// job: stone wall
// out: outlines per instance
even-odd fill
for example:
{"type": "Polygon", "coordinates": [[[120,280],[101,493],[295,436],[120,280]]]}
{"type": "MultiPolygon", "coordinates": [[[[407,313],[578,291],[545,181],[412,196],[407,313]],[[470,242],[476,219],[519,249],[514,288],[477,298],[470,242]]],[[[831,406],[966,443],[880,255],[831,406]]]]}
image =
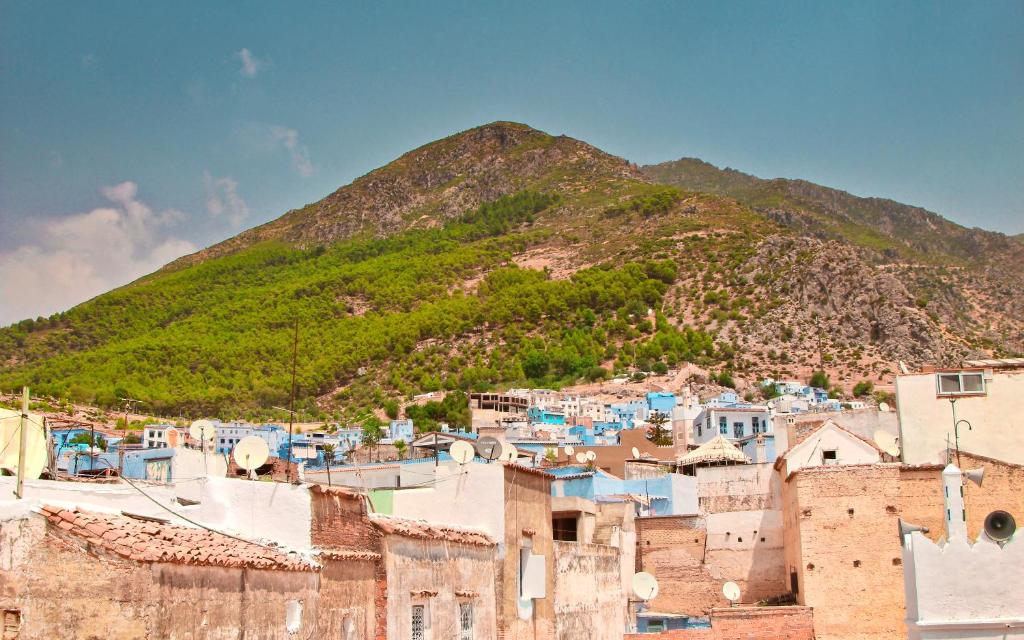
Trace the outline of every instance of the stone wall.
{"type": "Polygon", "coordinates": [[[701,513],[719,513],[731,511],[747,511],[765,509],[778,509],[781,492],[778,476],[771,463],[738,465],[698,468],[696,473],[698,502],[701,513]]]}
{"type": "Polygon", "coordinates": [[[553,559],[555,579],[554,599],[555,621],[555,639],[560,640],[617,640],[622,638],[628,621],[626,605],[626,596],[621,587],[619,550],[612,546],[555,541],[553,559]]]}
{"type": "Polygon", "coordinates": [[[495,547],[459,544],[443,540],[428,540],[395,535],[385,535],[384,554],[388,579],[387,590],[387,639],[392,640],[403,640],[410,637],[412,605],[425,605],[429,624],[429,638],[458,638],[460,630],[460,604],[467,603],[473,606],[473,637],[480,640],[494,640],[496,635],[495,580],[495,547]]]}
{"type": "MultiPolygon", "coordinates": [[[[941,465],[911,466],[895,464],[803,469],[793,474],[783,487],[786,516],[786,564],[797,583],[798,602],[814,607],[817,638],[826,640],[830,638],[857,639],[905,638],[904,588],[901,545],[897,535],[897,518],[929,527],[931,540],[944,535],[941,465]]],[[[968,484],[965,491],[969,535],[975,539],[987,514],[998,507],[1017,515],[1024,514],[1024,494],[1018,490],[1024,480],[1024,468],[966,454],[961,455],[964,468],[986,467],[984,487],[968,484]]]]}
{"type": "Polygon", "coordinates": [[[626,634],[624,640],[814,640],[813,612],[809,607],[795,606],[783,607],[742,607],[715,609],[710,613],[711,627],[669,631],[653,634],[626,634]]]}
{"type": "Polygon", "coordinates": [[[332,637],[356,640],[372,636],[373,612],[373,561],[350,560],[325,572],[265,570],[217,566],[138,562],[100,554],[83,540],[63,535],[40,516],[32,514],[27,517],[5,521],[2,525],[3,556],[0,565],[0,608],[21,612],[20,640],[72,637],[84,639],[195,638],[257,637],[270,640],[300,637],[332,637]]]}

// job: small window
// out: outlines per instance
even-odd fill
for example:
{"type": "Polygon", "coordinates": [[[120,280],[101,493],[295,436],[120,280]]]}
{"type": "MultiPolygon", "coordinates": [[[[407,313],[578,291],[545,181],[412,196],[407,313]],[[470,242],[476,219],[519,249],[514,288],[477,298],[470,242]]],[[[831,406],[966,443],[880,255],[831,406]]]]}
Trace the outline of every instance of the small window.
{"type": "Polygon", "coordinates": [[[954,372],[952,373],[943,373],[937,374],[937,394],[949,396],[960,395],[985,394],[984,376],[982,372],[954,372]]]}
{"type": "Polygon", "coordinates": [[[831,449],[833,450],[822,450],[822,461],[824,465],[834,465],[838,464],[837,450],[831,449]]]}
{"type": "Polygon", "coordinates": [[[553,539],[560,541],[577,541],[577,517],[557,517],[552,520],[553,525],[552,529],[553,539]]]}
{"type": "Polygon", "coordinates": [[[3,613],[3,623],[2,636],[3,640],[16,640],[20,637],[21,623],[21,618],[20,611],[16,610],[5,610],[3,613]]]}
{"type": "Polygon", "coordinates": [[[412,607],[411,618],[411,636],[412,640],[425,640],[425,605],[415,605],[412,607]]]}
{"type": "Polygon", "coordinates": [[[744,437],[744,423],[741,421],[737,421],[733,423],[733,428],[734,438],[738,439],[744,437]]]}
{"type": "Polygon", "coordinates": [[[752,434],[758,434],[761,432],[760,427],[760,422],[759,417],[755,416],[751,418],[752,430],[752,434]]]}
{"type": "Polygon", "coordinates": [[[728,435],[728,425],[726,417],[720,417],[719,422],[719,430],[721,435],[728,435]]]}
{"type": "Polygon", "coordinates": [[[473,640],[473,625],[474,619],[472,603],[465,602],[459,604],[460,630],[460,640],[473,640]]]}

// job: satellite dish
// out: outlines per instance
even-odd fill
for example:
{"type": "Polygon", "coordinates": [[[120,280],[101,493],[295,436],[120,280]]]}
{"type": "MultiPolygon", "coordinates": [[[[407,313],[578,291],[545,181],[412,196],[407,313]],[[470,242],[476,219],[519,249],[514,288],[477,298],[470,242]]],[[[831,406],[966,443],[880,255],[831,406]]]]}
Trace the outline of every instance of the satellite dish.
{"type": "Polygon", "coordinates": [[[776,407],[776,403],[773,401],[771,401],[767,403],[767,407],[771,410],[774,410],[776,407]]]}
{"type": "Polygon", "coordinates": [[[732,603],[739,601],[741,593],[740,588],[735,582],[729,581],[723,585],[722,591],[725,597],[732,603]]]}
{"type": "MultiPolygon", "coordinates": [[[[25,438],[24,477],[28,479],[38,479],[48,462],[48,448],[44,426],[43,418],[36,414],[29,413],[24,423],[26,429],[25,438]]],[[[6,469],[16,476],[19,464],[21,416],[20,411],[13,411],[0,408],[0,437],[5,445],[0,452],[0,468],[6,469]]]]}
{"type": "Polygon", "coordinates": [[[487,461],[497,460],[501,455],[502,451],[502,444],[496,439],[490,436],[486,436],[478,440],[476,446],[476,450],[479,456],[487,461]]]}
{"type": "Polygon", "coordinates": [[[499,460],[505,462],[515,462],[518,458],[518,450],[512,445],[508,445],[505,447],[503,447],[501,455],[499,456],[499,460]]]}
{"type": "Polygon", "coordinates": [[[565,454],[568,456],[572,456],[575,452],[575,448],[571,445],[566,445],[564,448],[565,454]]]}
{"type": "Polygon", "coordinates": [[[576,461],[582,464],[587,462],[587,457],[586,453],[581,452],[576,454],[576,461]]]}
{"type": "Polygon", "coordinates": [[[633,447],[631,451],[633,459],[638,459],[640,456],[640,452],[638,448],[637,447],[633,447]]]}
{"type": "Polygon", "coordinates": [[[984,467],[983,467],[963,472],[964,478],[972,482],[979,487],[982,485],[985,469],[984,467]]]}
{"type": "Polygon", "coordinates": [[[239,441],[234,447],[233,454],[235,460],[238,466],[248,471],[252,471],[265,463],[269,456],[269,448],[266,442],[262,439],[256,436],[247,436],[239,441]]]}
{"type": "Polygon", "coordinates": [[[591,462],[595,460],[596,460],[597,456],[595,452],[593,451],[588,451],[584,454],[586,455],[586,460],[591,461],[591,462]]]}
{"type": "Polygon", "coordinates": [[[194,440],[202,442],[212,442],[216,434],[216,428],[212,421],[203,419],[192,422],[189,428],[189,434],[194,440]]]}
{"type": "Polygon", "coordinates": [[[887,402],[881,402],[878,406],[878,410],[881,412],[889,412],[890,408],[887,402]]]}
{"type": "Polygon", "coordinates": [[[635,596],[640,599],[646,601],[651,600],[656,597],[659,591],[659,586],[657,580],[652,574],[645,572],[635,573],[632,579],[632,589],[635,596]]]}
{"type": "Polygon", "coordinates": [[[470,443],[463,441],[455,441],[450,447],[449,452],[454,461],[461,465],[466,464],[472,460],[475,454],[474,448],[470,443]]]}
{"type": "Polygon", "coordinates": [[[874,433],[874,442],[882,451],[892,456],[898,456],[900,453],[900,449],[896,439],[890,432],[879,430],[874,433]]]}

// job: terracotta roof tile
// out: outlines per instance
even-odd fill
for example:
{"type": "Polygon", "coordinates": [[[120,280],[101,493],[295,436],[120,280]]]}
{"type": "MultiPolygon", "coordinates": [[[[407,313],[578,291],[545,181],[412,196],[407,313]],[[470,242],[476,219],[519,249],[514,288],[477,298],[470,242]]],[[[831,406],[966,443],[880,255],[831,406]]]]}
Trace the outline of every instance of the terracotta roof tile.
{"type": "Polygon", "coordinates": [[[150,523],[119,515],[81,511],[68,511],[45,505],[41,508],[42,515],[57,528],[120,557],[142,562],[164,561],[191,564],[301,571],[314,571],[315,565],[295,555],[253,543],[234,539],[222,534],[189,526],[150,523]]]}
{"type": "Polygon", "coordinates": [[[496,544],[489,536],[482,532],[466,529],[455,528],[438,525],[419,520],[408,520],[389,516],[375,515],[369,520],[386,534],[400,535],[408,537],[430,540],[442,540],[464,544],[482,546],[492,546],[496,544]]]}

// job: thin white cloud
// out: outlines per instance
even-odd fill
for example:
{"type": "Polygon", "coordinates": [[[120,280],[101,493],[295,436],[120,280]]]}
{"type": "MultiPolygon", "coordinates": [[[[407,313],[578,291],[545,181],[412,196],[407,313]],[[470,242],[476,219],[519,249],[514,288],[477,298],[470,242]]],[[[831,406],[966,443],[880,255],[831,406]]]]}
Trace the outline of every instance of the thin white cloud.
{"type": "Polygon", "coordinates": [[[90,69],[94,67],[97,60],[96,56],[92,53],[87,53],[82,55],[80,59],[80,63],[83,69],[90,69]]]}
{"type": "Polygon", "coordinates": [[[254,56],[248,48],[243,48],[234,54],[241,62],[241,67],[239,73],[244,77],[249,78],[253,78],[265,67],[265,63],[254,56]]]}
{"type": "Polygon", "coordinates": [[[55,150],[52,150],[49,152],[50,164],[52,168],[59,168],[63,165],[64,161],[63,157],[61,153],[55,150]]]}
{"type": "Polygon", "coordinates": [[[310,176],[316,171],[311,161],[307,147],[300,143],[297,130],[279,126],[273,126],[271,129],[271,135],[274,141],[283,145],[289,151],[292,165],[296,172],[305,177],[310,176]]]}
{"type": "Polygon", "coordinates": [[[111,205],[44,223],[35,230],[32,241],[0,255],[0,326],[25,318],[52,314],[134,280],[161,267],[176,258],[197,250],[191,242],[168,235],[167,228],[182,221],[185,215],[173,209],[157,213],[136,198],[138,189],[134,182],[128,181],[100,189],[111,205]]]}
{"type": "Polygon", "coordinates": [[[233,227],[239,227],[250,214],[250,210],[246,202],[237,192],[238,183],[233,178],[227,177],[214,178],[209,171],[204,171],[203,180],[206,197],[206,210],[215,217],[225,216],[233,227]]]}

